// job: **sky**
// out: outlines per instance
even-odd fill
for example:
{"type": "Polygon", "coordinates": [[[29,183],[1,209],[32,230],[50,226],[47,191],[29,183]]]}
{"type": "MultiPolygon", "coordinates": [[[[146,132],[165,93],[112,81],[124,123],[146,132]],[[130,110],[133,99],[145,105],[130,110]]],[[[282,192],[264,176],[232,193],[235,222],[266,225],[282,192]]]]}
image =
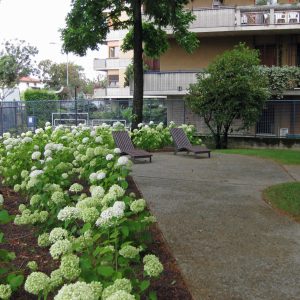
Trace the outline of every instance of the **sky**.
{"type": "Polygon", "coordinates": [[[5,40],[17,39],[24,40],[31,45],[38,47],[39,53],[35,58],[38,62],[44,59],[49,59],[58,63],[62,63],[68,60],[82,66],[85,70],[86,76],[91,79],[96,78],[99,72],[93,71],[93,58],[103,58],[107,57],[107,52],[105,46],[101,46],[100,51],[89,51],[85,57],[76,56],[70,53],[67,55],[61,53],[61,48],[62,42],[58,30],[65,27],[65,18],[71,9],[70,4],[72,0],[0,0],[0,44],[5,40]]]}

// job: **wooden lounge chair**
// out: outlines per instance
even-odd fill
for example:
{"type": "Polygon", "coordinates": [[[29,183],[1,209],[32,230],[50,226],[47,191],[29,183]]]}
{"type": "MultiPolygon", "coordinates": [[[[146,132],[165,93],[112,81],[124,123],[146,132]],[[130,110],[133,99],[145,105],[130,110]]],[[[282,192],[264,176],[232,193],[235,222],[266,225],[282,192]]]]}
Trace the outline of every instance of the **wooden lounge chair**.
{"type": "Polygon", "coordinates": [[[193,152],[196,156],[196,154],[207,153],[209,158],[210,158],[210,153],[211,151],[205,147],[201,146],[193,146],[190,142],[188,138],[182,128],[171,128],[170,130],[174,143],[175,149],[174,154],[178,154],[176,153],[182,151],[193,152]]]}
{"type": "Polygon", "coordinates": [[[121,151],[121,155],[128,155],[134,159],[139,158],[149,158],[150,162],[152,161],[152,154],[144,150],[135,148],[127,131],[113,131],[112,134],[116,145],[121,151]]]}

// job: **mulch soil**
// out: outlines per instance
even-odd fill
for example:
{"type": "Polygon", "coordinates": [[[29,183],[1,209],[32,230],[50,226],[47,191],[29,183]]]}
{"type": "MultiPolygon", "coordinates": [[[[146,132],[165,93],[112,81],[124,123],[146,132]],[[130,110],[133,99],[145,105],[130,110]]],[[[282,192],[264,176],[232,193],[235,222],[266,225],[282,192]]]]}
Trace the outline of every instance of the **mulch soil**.
{"type": "MultiPolygon", "coordinates": [[[[16,270],[22,270],[26,276],[31,272],[26,267],[27,263],[32,260],[36,261],[39,267],[39,271],[49,274],[55,269],[59,268],[59,262],[52,259],[47,248],[40,248],[37,244],[37,238],[38,234],[35,227],[29,226],[16,226],[12,222],[5,225],[0,225],[0,229],[4,234],[5,238],[5,242],[1,244],[1,248],[15,252],[17,258],[11,263],[16,270]]],[[[185,281],[178,267],[177,263],[170,250],[157,224],[153,224],[150,229],[152,237],[152,242],[148,249],[152,253],[159,257],[164,266],[164,271],[158,280],[152,280],[150,289],[156,291],[158,299],[167,300],[191,300],[193,299],[188,289],[185,281]]],[[[0,192],[5,198],[4,207],[11,215],[15,215],[19,213],[18,208],[20,204],[25,202],[20,195],[9,188],[5,187],[0,187],[0,192]]],[[[37,299],[37,297],[28,293],[22,288],[13,294],[11,300],[22,300],[37,299]]],[[[142,196],[131,176],[128,176],[128,193],[133,192],[141,199],[142,196]]],[[[54,299],[50,295],[47,299],[54,299]]]]}

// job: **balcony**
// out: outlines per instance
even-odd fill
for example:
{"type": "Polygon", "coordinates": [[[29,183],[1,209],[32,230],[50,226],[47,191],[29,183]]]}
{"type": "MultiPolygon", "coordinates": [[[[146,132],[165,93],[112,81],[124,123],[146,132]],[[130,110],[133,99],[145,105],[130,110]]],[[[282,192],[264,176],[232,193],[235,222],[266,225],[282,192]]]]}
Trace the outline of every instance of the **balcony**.
{"type": "MultiPolygon", "coordinates": [[[[144,95],[148,96],[169,95],[185,95],[190,84],[196,82],[196,76],[197,72],[183,71],[181,72],[177,71],[175,72],[146,72],[144,75],[144,95]]],[[[131,90],[131,94],[133,91],[133,86],[131,84],[131,90]]]]}
{"type": "Polygon", "coordinates": [[[112,30],[107,34],[106,41],[119,41],[123,40],[126,35],[128,32],[128,30],[112,30]]]}
{"type": "MultiPolygon", "coordinates": [[[[292,32],[298,32],[300,21],[300,5],[288,5],[274,5],[250,6],[224,7],[209,9],[204,9],[194,10],[193,12],[196,18],[190,27],[190,30],[201,35],[207,35],[219,33],[226,33],[230,34],[235,33],[240,33],[258,31],[262,32],[267,31],[286,30],[292,32]]],[[[171,35],[172,31],[171,28],[167,28],[167,33],[171,35]]]]}
{"type": "Polygon", "coordinates": [[[106,88],[99,88],[94,90],[94,98],[118,98],[118,97],[122,98],[127,97],[129,98],[130,96],[130,92],[129,87],[124,87],[126,88],[120,87],[108,87],[106,88]]]}
{"type": "Polygon", "coordinates": [[[95,58],[97,59],[94,59],[94,66],[93,66],[95,71],[104,71],[112,69],[119,69],[126,68],[132,61],[131,59],[115,58],[99,59],[95,58]]]}

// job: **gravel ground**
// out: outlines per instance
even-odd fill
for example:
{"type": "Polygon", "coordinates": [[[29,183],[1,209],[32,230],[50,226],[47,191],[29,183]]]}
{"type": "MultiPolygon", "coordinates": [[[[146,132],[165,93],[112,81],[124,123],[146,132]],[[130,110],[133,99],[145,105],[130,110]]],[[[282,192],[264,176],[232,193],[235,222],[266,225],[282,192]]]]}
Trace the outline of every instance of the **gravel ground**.
{"type": "Polygon", "coordinates": [[[206,155],[196,159],[193,155],[164,153],[154,153],[152,164],[142,162],[134,164],[133,175],[135,181],[147,201],[150,208],[157,219],[160,227],[181,269],[195,300],[202,299],[281,299],[300,299],[300,225],[275,211],[263,201],[261,192],[268,186],[284,182],[293,181],[300,178],[300,167],[283,167],[269,160],[237,155],[212,154],[212,158],[208,159],[206,155]]]}

